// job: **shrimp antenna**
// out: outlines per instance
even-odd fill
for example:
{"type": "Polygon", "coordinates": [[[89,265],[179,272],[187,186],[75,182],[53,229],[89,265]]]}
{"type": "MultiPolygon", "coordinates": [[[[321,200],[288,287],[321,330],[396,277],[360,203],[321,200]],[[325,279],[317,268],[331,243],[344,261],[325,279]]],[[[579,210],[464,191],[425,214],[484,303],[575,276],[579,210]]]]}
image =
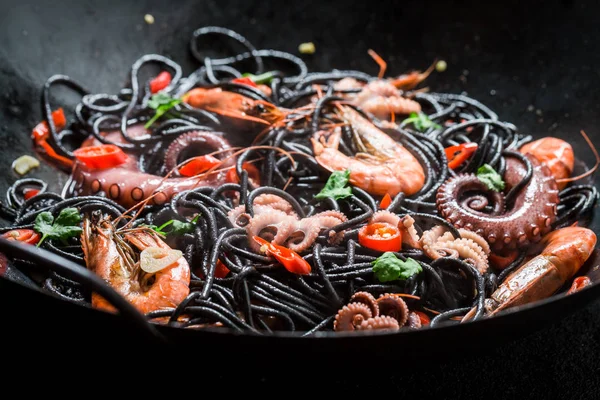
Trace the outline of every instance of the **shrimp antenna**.
{"type": "Polygon", "coordinates": [[[600,164],[600,156],[596,148],[593,143],[589,138],[587,134],[582,129],[580,132],[588,144],[592,151],[596,159],[594,166],[587,171],[575,177],[565,178],[555,180],[557,183],[570,182],[576,181],[584,178],[593,174],[596,170],[600,164]]]}
{"type": "Polygon", "coordinates": [[[373,50],[372,49],[368,49],[368,53],[374,60],[378,65],[380,69],[378,76],[379,79],[382,79],[384,75],[387,68],[387,64],[386,61],[373,50]]]}

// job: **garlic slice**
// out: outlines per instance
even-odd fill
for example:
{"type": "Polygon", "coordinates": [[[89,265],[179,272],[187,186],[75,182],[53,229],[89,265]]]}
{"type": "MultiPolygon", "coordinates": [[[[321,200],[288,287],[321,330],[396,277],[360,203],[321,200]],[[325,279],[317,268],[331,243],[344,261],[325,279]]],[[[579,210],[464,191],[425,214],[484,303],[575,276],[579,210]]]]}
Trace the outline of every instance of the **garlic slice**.
{"type": "Polygon", "coordinates": [[[24,175],[28,173],[31,169],[36,168],[40,166],[40,162],[35,158],[31,156],[27,155],[23,155],[15,160],[12,165],[13,169],[20,175],[24,175]]]}
{"type": "Polygon", "coordinates": [[[140,268],[147,273],[155,273],[163,269],[172,265],[182,257],[182,253],[180,250],[168,249],[157,247],[148,247],[141,252],[140,257],[140,268]]]}

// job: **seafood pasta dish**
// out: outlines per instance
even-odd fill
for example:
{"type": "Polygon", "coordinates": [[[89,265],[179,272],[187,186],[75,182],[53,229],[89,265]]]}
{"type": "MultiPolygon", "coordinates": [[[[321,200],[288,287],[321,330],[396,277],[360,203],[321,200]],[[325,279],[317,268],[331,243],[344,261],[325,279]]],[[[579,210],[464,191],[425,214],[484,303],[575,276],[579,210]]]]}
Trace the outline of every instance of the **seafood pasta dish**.
{"type": "MultiPolygon", "coordinates": [[[[598,154],[585,133],[581,131],[597,164],[583,168],[570,143],[556,137],[533,137],[476,99],[463,94],[438,92],[427,84],[427,77],[445,67],[437,61],[397,76],[387,76],[385,60],[372,50],[368,54],[380,68],[377,77],[358,70],[309,71],[301,56],[272,49],[257,49],[238,33],[222,27],[203,27],[194,32],[190,48],[198,68],[185,76],[178,62],[158,54],[143,55],[129,68],[125,86],[116,93],[94,93],[64,74],[48,78],[42,92],[42,121],[29,131],[36,157],[22,156],[13,165],[22,176],[9,187],[1,212],[6,221],[0,232],[5,240],[20,241],[26,249],[44,248],[95,273],[153,323],[193,329],[221,329],[260,334],[291,330],[307,336],[321,331],[408,330],[479,320],[564,292],[571,293],[591,284],[589,278],[577,274],[596,247],[596,234],[587,227],[599,194],[590,179],[598,164],[598,154]],[[69,179],[61,190],[49,191],[50,183],[34,177],[38,157],[69,179]],[[242,53],[213,59],[215,37],[246,48],[242,53]],[[58,104],[52,92],[59,86],[81,96],[75,108],[58,104]]],[[[71,302],[114,313],[114,306],[90,287],[24,257],[4,253],[0,268],[15,268],[29,277],[42,290],[71,302]]]]}

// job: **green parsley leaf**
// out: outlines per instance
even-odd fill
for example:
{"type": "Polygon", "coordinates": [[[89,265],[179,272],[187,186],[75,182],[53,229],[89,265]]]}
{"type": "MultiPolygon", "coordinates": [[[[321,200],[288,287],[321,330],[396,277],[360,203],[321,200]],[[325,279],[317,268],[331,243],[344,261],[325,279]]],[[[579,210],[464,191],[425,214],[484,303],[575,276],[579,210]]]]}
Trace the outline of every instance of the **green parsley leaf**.
{"type": "Polygon", "coordinates": [[[319,200],[323,200],[327,198],[332,198],[336,200],[342,199],[348,197],[352,195],[351,187],[346,187],[349,181],[350,171],[346,170],[347,171],[335,171],[331,174],[322,190],[316,195],[315,194],[315,199],[319,200]]]}
{"type": "Polygon", "coordinates": [[[277,71],[270,71],[259,75],[255,75],[251,73],[246,73],[242,74],[242,77],[247,77],[251,79],[254,83],[259,84],[270,84],[273,78],[277,76],[277,71]]]}
{"type": "Polygon", "coordinates": [[[400,260],[393,252],[386,252],[371,263],[373,264],[372,270],[376,277],[381,282],[386,282],[400,279],[401,280],[405,280],[416,274],[422,272],[422,266],[416,261],[409,257],[404,261],[400,260]]]}
{"type": "Polygon", "coordinates": [[[43,235],[37,244],[38,248],[46,238],[53,239],[63,240],[79,235],[82,231],[81,227],[78,226],[81,221],[81,217],[78,210],[75,208],[64,208],[56,219],[56,221],[51,213],[47,211],[39,213],[36,217],[34,225],[34,230],[43,235]]]}
{"type": "Polygon", "coordinates": [[[147,130],[157,119],[161,117],[170,110],[174,107],[182,102],[181,99],[172,98],[167,93],[160,93],[154,94],[148,102],[148,106],[156,111],[154,116],[144,125],[147,130]]]}
{"type": "Polygon", "coordinates": [[[491,190],[499,192],[505,188],[505,184],[500,174],[498,174],[489,164],[485,164],[479,167],[476,174],[477,178],[481,181],[491,190]]]}
{"type": "Polygon", "coordinates": [[[417,113],[412,112],[409,116],[409,118],[405,119],[402,123],[412,123],[417,130],[421,132],[424,132],[433,126],[435,129],[441,129],[440,125],[435,123],[431,120],[429,118],[426,113],[417,113]]]}
{"type": "Polygon", "coordinates": [[[197,214],[192,220],[191,222],[184,222],[177,220],[173,219],[166,222],[159,227],[156,227],[156,225],[148,225],[149,228],[153,230],[157,233],[162,236],[166,236],[167,234],[180,235],[193,232],[197,221],[201,214],[197,214]],[[169,227],[170,225],[171,227],[170,231],[165,231],[165,228],[169,227]]]}
{"type": "Polygon", "coordinates": [[[177,235],[182,235],[186,233],[190,233],[194,231],[195,224],[191,222],[183,222],[176,220],[175,220],[172,225],[172,229],[170,233],[177,235]]]}

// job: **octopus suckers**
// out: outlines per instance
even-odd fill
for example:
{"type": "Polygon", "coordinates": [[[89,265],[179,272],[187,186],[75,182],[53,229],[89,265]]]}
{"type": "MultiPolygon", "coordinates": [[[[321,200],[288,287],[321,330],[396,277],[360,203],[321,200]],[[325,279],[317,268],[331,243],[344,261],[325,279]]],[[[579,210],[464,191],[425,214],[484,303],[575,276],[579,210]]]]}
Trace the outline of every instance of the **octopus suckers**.
{"type": "Polygon", "coordinates": [[[91,190],[94,194],[95,193],[99,192],[101,188],[101,184],[99,180],[97,179],[91,183],[91,190]]]}
{"type": "Polygon", "coordinates": [[[164,204],[168,199],[168,196],[163,192],[159,192],[154,198],[154,200],[155,204],[160,205],[164,204]]]}
{"type": "Polygon", "coordinates": [[[143,199],[144,195],[144,193],[142,189],[138,187],[137,187],[133,189],[131,193],[131,196],[135,201],[139,201],[143,199]]]}
{"type": "Polygon", "coordinates": [[[120,195],[120,190],[119,185],[115,183],[116,184],[112,184],[109,189],[109,194],[112,199],[117,199],[120,195]]]}

